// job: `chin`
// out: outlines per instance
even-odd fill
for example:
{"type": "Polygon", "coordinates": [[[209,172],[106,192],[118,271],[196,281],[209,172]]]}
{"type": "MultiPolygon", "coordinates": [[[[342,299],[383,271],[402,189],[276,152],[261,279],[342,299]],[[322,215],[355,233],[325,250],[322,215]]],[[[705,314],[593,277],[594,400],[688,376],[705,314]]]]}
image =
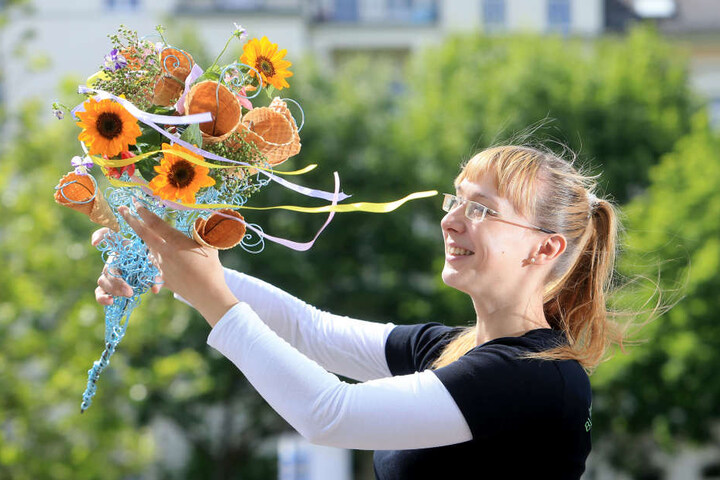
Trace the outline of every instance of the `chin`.
{"type": "Polygon", "coordinates": [[[466,292],[466,289],[462,288],[462,281],[460,273],[452,269],[445,265],[442,272],[441,277],[444,283],[448,286],[456,289],[463,292],[466,292]]]}

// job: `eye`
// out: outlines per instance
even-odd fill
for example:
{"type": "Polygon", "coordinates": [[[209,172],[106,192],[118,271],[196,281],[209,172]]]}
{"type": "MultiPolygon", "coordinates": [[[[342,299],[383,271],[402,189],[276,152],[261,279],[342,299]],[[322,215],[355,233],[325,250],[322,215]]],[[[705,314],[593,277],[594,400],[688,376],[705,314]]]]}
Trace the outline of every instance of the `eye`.
{"type": "Polygon", "coordinates": [[[466,214],[468,217],[474,220],[482,220],[486,214],[487,208],[480,204],[476,202],[468,202],[466,214]]]}

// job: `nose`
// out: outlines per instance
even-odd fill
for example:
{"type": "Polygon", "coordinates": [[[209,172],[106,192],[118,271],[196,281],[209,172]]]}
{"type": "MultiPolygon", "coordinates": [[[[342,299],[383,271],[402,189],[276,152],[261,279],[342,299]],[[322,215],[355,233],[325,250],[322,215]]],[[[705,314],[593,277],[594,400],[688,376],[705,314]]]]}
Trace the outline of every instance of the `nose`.
{"type": "Polygon", "coordinates": [[[441,221],[441,227],[444,232],[450,231],[457,232],[462,232],[466,227],[465,205],[461,204],[445,214],[441,221]]]}

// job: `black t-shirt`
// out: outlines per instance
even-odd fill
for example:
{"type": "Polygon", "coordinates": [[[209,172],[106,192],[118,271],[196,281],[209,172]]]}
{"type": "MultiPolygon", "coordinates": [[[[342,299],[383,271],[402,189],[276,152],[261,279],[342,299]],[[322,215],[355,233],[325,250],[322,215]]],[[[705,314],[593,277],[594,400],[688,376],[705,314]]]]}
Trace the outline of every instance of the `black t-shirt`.
{"type": "MultiPolygon", "coordinates": [[[[585,468],[585,462],[591,448],[591,389],[587,375],[577,360],[555,361],[517,358],[519,354],[546,350],[566,342],[563,332],[550,329],[536,329],[518,337],[498,338],[476,347],[454,362],[435,371],[465,417],[473,436],[471,441],[442,447],[406,450],[376,451],[374,455],[375,474],[378,480],[453,479],[457,478],[488,479],[579,479],[585,468]]],[[[460,333],[461,329],[448,327],[437,323],[395,327],[389,335],[386,346],[387,362],[393,375],[410,374],[428,369],[447,343],[460,333]]]]}

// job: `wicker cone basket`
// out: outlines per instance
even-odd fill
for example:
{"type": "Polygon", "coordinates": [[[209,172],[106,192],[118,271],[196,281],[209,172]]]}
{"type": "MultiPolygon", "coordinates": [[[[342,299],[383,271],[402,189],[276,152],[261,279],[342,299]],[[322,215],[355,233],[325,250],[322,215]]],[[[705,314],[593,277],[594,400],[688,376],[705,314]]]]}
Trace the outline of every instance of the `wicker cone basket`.
{"type": "Polygon", "coordinates": [[[216,249],[223,250],[232,248],[241,242],[246,232],[246,225],[242,222],[243,218],[237,211],[229,209],[221,209],[206,219],[202,218],[196,219],[193,228],[192,235],[194,240],[200,245],[216,249]],[[226,215],[239,219],[228,218],[226,215]]]}
{"type": "Polygon", "coordinates": [[[154,87],[153,98],[154,105],[168,106],[172,105],[180,96],[184,89],[184,83],[186,79],[193,67],[194,61],[192,57],[189,53],[173,48],[165,48],[161,54],[161,65],[164,71],[158,77],[154,87]]]}
{"type": "Polygon", "coordinates": [[[54,198],[57,203],[77,211],[86,215],[95,223],[109,228],[115,231],[119,231],[119,225],[107,201],[89,175],[80,175],[71,171],[60,180],[55,193],[54,198]]]}
{"type": "Polygon", "coordinates": [[[265,156],[270,165],[278,165],[299,152],[301,145],[296,124],[285,103],[277,97],[271,103],[269,107],[260,107],[249,111],[243,118],[238,130],[242,133],[246,141],[255,145],[261,154],[265,156]]]}
{"type": "Polygon", "coordinates": [[[185,110],[187,115],[199,113],[210,112],[213,117],[213,121],[202,123],[200,125],[204,143],[217,143],[226,139],[238,126],[242,120],[241,106],[237,98],[226,86],[215,81],[203,81],[191,87],[185,100],[185,110]]]}

